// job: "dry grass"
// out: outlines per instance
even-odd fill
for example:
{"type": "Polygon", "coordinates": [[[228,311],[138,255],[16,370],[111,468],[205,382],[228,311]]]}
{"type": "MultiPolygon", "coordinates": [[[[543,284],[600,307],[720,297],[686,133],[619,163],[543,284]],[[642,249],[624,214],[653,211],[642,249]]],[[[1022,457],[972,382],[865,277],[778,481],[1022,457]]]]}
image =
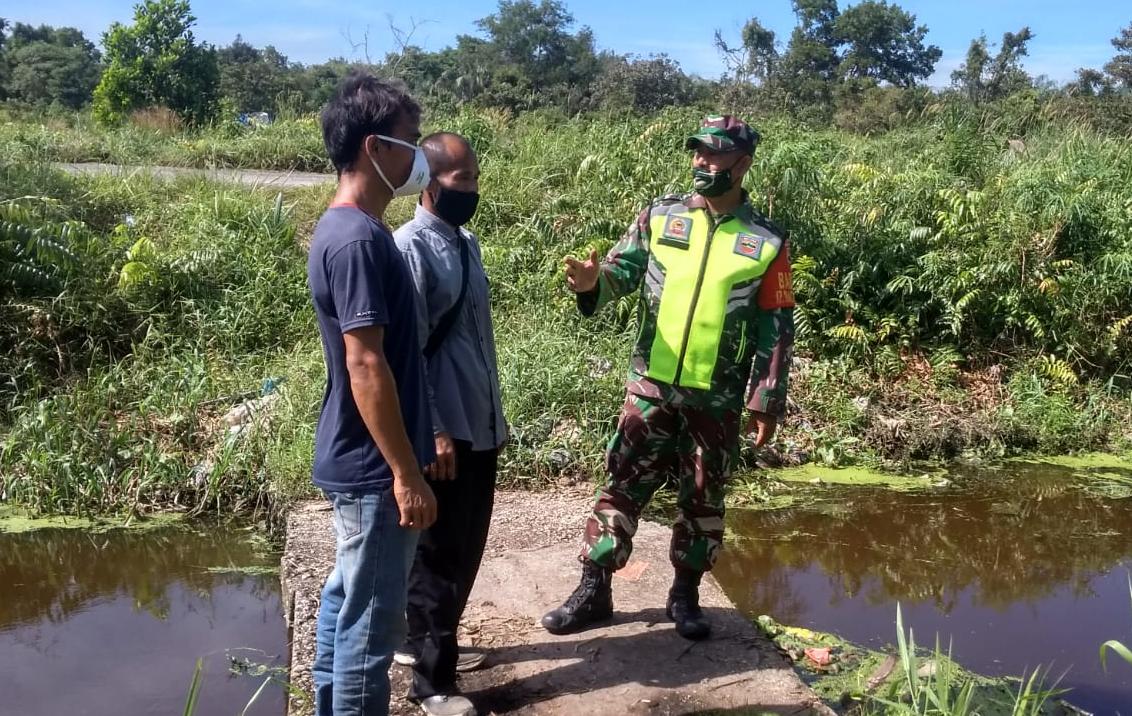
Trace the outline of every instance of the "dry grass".
{"type": "Polygon", "coordinates": [[[184,122],[174,111],[162,106],[153,106],[133,111],[130,115],[129,123],[135,127],[169,136],[182,133],[184,129],[184,122]]]}

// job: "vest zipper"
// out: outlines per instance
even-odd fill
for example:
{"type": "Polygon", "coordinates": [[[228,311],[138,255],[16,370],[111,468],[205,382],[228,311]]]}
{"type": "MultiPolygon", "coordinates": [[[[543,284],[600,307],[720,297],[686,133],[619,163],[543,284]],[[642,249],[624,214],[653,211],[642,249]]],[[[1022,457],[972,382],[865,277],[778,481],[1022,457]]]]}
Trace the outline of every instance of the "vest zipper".
{"type": "Polygon", "coordinates": [[[715,231],[718,225],[713,216],[709,220],[709,229],[699,272],[694,290],[684,331],[676,371],[673,382],[673,386],[679,386],[688,345],[691,327],[706,271],[706,267],[710,254],[711,246],[715,231]]]}

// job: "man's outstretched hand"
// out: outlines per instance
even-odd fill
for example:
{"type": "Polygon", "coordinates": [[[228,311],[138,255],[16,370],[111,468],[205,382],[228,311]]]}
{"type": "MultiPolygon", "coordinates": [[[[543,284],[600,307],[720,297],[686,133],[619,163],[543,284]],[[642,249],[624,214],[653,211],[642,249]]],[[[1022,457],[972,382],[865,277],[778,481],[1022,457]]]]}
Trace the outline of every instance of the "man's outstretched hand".
{"type": "Polygon", "coordinates": [[[600,264],[596,250],[591,250],[589,257],[584,261],[580,261],[571,256],[567,256],[564,260],[567,283],[570,289],[577,293],[585,293],[593,290],[597,284],[600,264]]]}

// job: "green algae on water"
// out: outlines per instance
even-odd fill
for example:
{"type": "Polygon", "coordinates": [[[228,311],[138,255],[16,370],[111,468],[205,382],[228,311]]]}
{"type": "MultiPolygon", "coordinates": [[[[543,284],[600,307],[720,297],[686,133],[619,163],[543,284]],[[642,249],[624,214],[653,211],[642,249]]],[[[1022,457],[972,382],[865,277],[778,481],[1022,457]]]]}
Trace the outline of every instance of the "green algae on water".
{"type": "Polygon", "coordinates": [[[247,565],[245,566],[213,566],[207,568],[207,572],[214,574],[239,574],[249,576],[274,576],[279,574],[280,568],[276,565],[247,565]]]}
{"type": "Polygon", "coordinates": [[[1070,455],[1016,458],[1010,461],[1038,465],[1046,464],[1069,468],[1076,471],[1084,471],[1123,472],[1132,478],[1132,458],[1106,453],[1083,453],[1070,455]]]}
{"type": "Polygon", "coordinates": [[[814,464],[807,464],[800,466],[780,469],[768,473],[775,479],[789,483],[828,484],[855,486],[883,487],[899,490],[914,490],[945,486],[950,484],[942,472],[924,473],[917,475],[903,475],[887,473],[863,467],[848,467],[838,468],[814,464]]]}
{"type": "Polygon", "coordinates": [[[1113,499],[1125,499],[1132,498],[1132,459],[1113,454],[1101,453],[1083,453],[1081,454],[1043,457],[1016,458],[1011,462],[1066,471],[1076,482],[1077,487],[1097,496],[1113,499]]]}
{"type": "Polygon", "coordinates": [[[144,517],[90,517],[63,515],[37,516],[17,508],[0,506],[0,534],[16,534],[45,529],[78,529],[96,532],[118,529],[144,530],[170,526],[182,522],[185,516],[177,513],[161,513],[144,517]]]}

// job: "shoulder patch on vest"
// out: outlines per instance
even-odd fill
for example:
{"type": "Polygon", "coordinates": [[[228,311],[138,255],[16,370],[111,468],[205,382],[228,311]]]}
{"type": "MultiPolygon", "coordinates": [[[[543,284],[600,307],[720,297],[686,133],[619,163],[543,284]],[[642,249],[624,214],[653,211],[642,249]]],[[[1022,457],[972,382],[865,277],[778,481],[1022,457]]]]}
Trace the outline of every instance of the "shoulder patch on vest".
{"type": "Polygon", "coordinates": [[[738,233],[736,239],[734,246],[734,253],[754,260],[758,260],[764,243],[764,239],[753,234],[747,233],[738,233]]]}
{"type": "Polygon", "coordinates": [[[689,248],[690,240],[689,238],[691,231],[693,221],[691,217],[680,215],[669,215],[666,219],[661,237],[659,242],[664,245],[685,249],[689,248]]]}

